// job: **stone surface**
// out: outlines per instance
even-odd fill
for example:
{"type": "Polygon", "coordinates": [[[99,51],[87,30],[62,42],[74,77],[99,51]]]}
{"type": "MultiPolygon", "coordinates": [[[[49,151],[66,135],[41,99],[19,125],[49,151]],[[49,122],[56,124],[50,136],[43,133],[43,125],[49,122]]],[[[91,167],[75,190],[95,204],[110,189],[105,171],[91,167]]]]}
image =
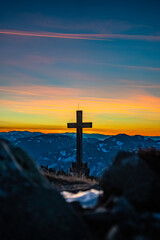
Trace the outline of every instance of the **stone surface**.
{"type": "Polygon", "coordinates": [[[103,195],[99,200],[98,208],[88,212],[82,212],[83,217],[88,226],[98,239],[113,240],[160,240],[160,198],[159,159],[159,151],[157,154],[156,150],[141,151],[140,153],[121,152],[116,158],[113,165],[110,170],[105,172],[101,181],[101,185],[104,191],[103,195]]]}
{"type": "Polygon", "coordinates": [[[123,195],[129,201],[137,208],[143,210],[143,209],[156,211],[160,211],[160,179],[158,175],[152,170],[148,164],[135,153],[128,153],[122,152],[119,153],[110,169],[105,172],[101,180],[101,186],[104,191],[104,200],[108,199],[112,194],[119,196],[123,195]]]}
{"type": "Polygon", "coordinates": [[[82,220],[66,202],[56,189],[50,187],[49,183],[45,180],[32,160],[20,149],[14,147],[8,142],[1,139],[0,142],[0,207],[1,211],[0,216],[0,239],[7,240],[21,240],[36,239],[41,240],[46,239],[48,240],[53,239],[55,240],[66,239],[70,240],[75,239],[91,239],[89,232],[82,220]]]}

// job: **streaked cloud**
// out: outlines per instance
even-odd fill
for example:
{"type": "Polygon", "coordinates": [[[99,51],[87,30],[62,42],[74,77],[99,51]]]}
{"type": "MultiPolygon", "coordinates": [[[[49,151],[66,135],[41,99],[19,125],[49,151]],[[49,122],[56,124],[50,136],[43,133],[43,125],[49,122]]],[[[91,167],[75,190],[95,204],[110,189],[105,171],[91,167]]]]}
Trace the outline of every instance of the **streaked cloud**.
{"type": "Polygon", "coordinates": [[[14,35],[19,36],[38,37],[55,38],[70,39],[89,40],[93,40],[108,41],[116,39],[131,40],[151,41],[160,41],[160,36],[140,35],[119,34],[75,34],[61,33],[43,32],[35,32],[27,31],[11,30],[1,29],[0,32],[0,34],[14,35]]]}
{"type": "Polygon", "coordinates": [[[56,31],[56,30],[64,32],[65,31],[77,33],[77,31],[79,32],[100,33],[123,33],[130,30],[148,29],[151,28],[147,25],[138,23],[139,24],[132,23],[132,25],[129,21],[116,19],[112,18],[106,19],[87,18],[75,19],[74,20],[69,18],[65,19],[53,16],[48,16],[38,13],[24,13],[20,15],[21,19],[25,19],[24,20],[25,23],[26,21],[33,26],[38,27],[42,29],[48,29],[56,31]]]}
{"type": "MultiPolygon", "coordinates": [[[[160,68],[158,67],[143,66],[129,65],[116,64],[108,63],[103,63],[107,66],[110,66],[119,68],[123,68],[136,70],[140,70],[155,71],[160,71],[160,68]]],[[[103,64],[102,62],[101,64],[103,64]]]]}
{"type": "Polygon", "coordinates": [[[44,28],[57,29],[63,31],[77,31],[103,33],[107,33],[122,32],[135,28],[141,28],[139,27],[147,28],[144,26],[132,25],[125,21],[118,21],[114,19],[102,20],[91,20],[81,19],[81,21],[75,20],[77,21],[70,20],[68,19],[64,21],[64,20],[56,18],[51,17],[43,16],[39,14],[30,14],[28,17],[27,13],[24,17],[24,15],[21,17],[29,18],[35,26],[39,26],[44,28]]]}
{"type": "Polygon", "coordinates": [[[107,62],[97,61],[89,59],[82,59],[67,57],[52,57],[37,55],[28,55],[21,59],[17,60],[13,59],[0,59],[0,63],[9,65],[26,67],[33,64],[48,64],[46,65],[58,63],[63,63],[78,64],[76,65],[82,64],[86,65],[87,64],[96,65],[109,66],[117,68],[121,68],[133,70],[139,70],[154,71],[158,72],[160,71],[160,67],[144,66],[128,65],[122,64],[118,64],[107,62]]]}
{"type": "Polygon", "coordinates": [[[125,84],[125,87],[134,89],[135,87],[135,89],[138,88],[142,88],[143,90],[148,89],[152,89],[156,88],[154,89],[160,88],[160,84],[156,84],[151,82],[151,81],[148,83],[144,81],[130,80],[119,79],[119,83],[124,84],[125,84]]]}
{"type": "Polygon", "coordinates": [[[0,92],[6,92],[17,93],[15,94],[19,93],[17,94],[28,95],[38,95],[36,94],[31,92],[21,91],[13,90],[5,88],[0,88],[0,92]]]}
{"type": "Polygon", "coordinates": [[[83,92],[79,89],[64,87],[52,86],[48,86],[32,85],[29,86],[11,86],[10,88],[8,87],[0,87],[0,92],[9,92],[15,94],[26,95],[41,96],[52,97],[54,98],[55,96],[58,97],[64,96],[62,97],[69,96],[77,96],[77,94],[79,95],[83,92]]]}
{"type": "Polygon", "coordinates": [[[77,106],[79,101],[82,105],[80,106],[90,106],[88,110],[90,112],[105,112],[109,113],[113,112],[122,113],[122,110],[127,112],[128,110],[131,115],[132,110],[136,111],[143,110],[151,111],[160,112],[160,98],[151,95],[143,90],[136,93],[131,87],[129,94],[130,98],[124,94],[128,88],[128,86],[125,88],[121,87],[121,91],[123,91],[123,98],[117,98],[116,93],[111,95],[107,98],[108,93],[110,89],[102,91],[102,89],[95,88],[95,91],[88,93],[88,90],[77,88],[68,88],[53,86],[37,86],[32,85],[30,86],[16,86],[6,87],[0,88],[0,92],[6,92],[6,97],[1,100],[1,106],[11,107],[12,105],[13,108],[17,107],[23,111],[27,105],[29,106],[28,111],[31,111],[32,108],[34,112],[39,110],[38,109],[42,112],[41,113],[52,109],[52,107],[58,111],[60,111],[61,107],[64,109],[74,108],[72,106],[77,106]],[[99,97],[93,97],[96,90],[99,97]],[[7,92],[10,96],[10,99],[8,99],[7,92]],[[30,98],[26,98],[24,97],[30,95],[30,98]],[[18,94],[22,98],[17,98],[18,94]],[[32,96],[36,96],[36,98],[32,98],[32,96]],[[106,92],[106,96],[104,95],[106,92]]]}

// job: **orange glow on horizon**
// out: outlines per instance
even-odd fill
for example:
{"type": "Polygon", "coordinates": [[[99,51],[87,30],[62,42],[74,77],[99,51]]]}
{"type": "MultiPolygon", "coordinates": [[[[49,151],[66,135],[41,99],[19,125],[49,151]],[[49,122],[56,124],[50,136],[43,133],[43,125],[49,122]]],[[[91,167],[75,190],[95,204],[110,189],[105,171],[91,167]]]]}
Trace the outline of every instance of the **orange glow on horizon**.
{"type": "MultiPolygon", "coordinates": [[[[157,128],[157,131],[155,128],[154,130],[152,129],[145,130],[137,129],[127,129],[129,130],[121,129],[112,129],[108,130],[102,129],[98,128],[100,129],[85,129],[84,128],[83,133],[94,134],[112,135],[122,134],[133,135],[151,136],[160,136],[160,135],[157,128]]],[[[72,130],[66,128],[58,129],[33,128],[29,128],[23,127],[19,128],[9,127],[11,128],[3,127],[5,128],[0,128],[0,132],[20,131],[38,132],[45,133],[45,134],[52,133],[54,134],[59,133],[59,134],[64,133],[76,133],[76,129],[72,129],[72,130]]]]}
{"type": "Polygon", "coordinates": [[[0,131],[23,130],[34,131],[38,131],[46,133],[55,133],[74,132],[66,128],[67,122],[75,122],[75,112],[77,109],[77,103],[79,103],[84,113],[84,121],[93,121],[93,129],[85,129],[84,133],[99,133],[109,135],[113,135],[121,133],[125,133],[129,135],[137,135],[135,134],[150,136],[156,136],[160,135],[160,98],[150,95],[142,90],[138,92],[133,89],[128,89],[127,95],[120,99],[116,91],[111,96],[109,90],[103,89],[102,90],[96,89],[92,89],[91,93],[86,89],[71,88],[52,86],[31,86],[24,86],[0,87],[0,92],[5,97],[1,99],[0,105],[2,112],[0,119],[1,126],[0,127],[0,131]],[[96,91],[97,95],[92,94],[96,91]]]}

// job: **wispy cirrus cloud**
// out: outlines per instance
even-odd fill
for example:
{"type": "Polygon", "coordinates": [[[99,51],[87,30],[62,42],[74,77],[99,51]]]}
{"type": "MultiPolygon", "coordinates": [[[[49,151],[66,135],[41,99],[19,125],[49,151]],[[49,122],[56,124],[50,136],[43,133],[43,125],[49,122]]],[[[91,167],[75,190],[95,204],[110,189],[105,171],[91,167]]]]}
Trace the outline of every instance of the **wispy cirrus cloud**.
{"type": "Polygon", "coordinates": [[[144,89],[151,88],[151,89],[156,88],[154,89],[160,88],[160,84],[156,84],[151,82],[148,83],[144,81],[132,80],[118,79],[120,85],[121,84],[125,85],[125,87],[130,88],[140,88],[144,89]]]}
{"type": "Polygon", "coordinates": [[[114,19],[89,19],[83,18],[79,20],[77,19],[66,19],[65,20],[61,18],[50,16],[43,15],[39,13],[27,14],[29,13],[21,14],[21,19],[24,19],[25,23],[27,20],[27,23],[41,28],[48,29],[56,31],[71,31],[76,33],[77,31],[81,32],[81,31],[85,32],[94,33],[120,33],[125,32],[129,30],[136,29],[149,29],[149,26],[144,25],[140,24],[131,24],[127,21],[123,21],[114,19]]]}
{"type": "MultiPolygon", "coordinates": [[[[144,82],[140,82],[134,81],[124,80],[120,80],[119,85],[117,86],[107,86],[103,89],[95,87],[90,87],[90,91],[89,93],[87,89],[72,87],[53,86],[53,85],[48,86],[40,85],[32,85],[34,84],[20,86],[16,85],[17,86],[0,87],[0,93],[5,93],[7,99],[8,94],[13,96],[13,98],[18,95],[23,97],[29,95],[31,95],[31,99],[32,101],[32,96],[36,96],[37,97],[33,99],[42,99],[42,96],[44,101],[45,97],[47,99],[62,99],[66,98],[71,99],[84,99],[88,101],[94,101],[98,102],[101,101],[122,103],[131,101],[138,102],[137,98],[140,99],[142,95],[143,96],[149,96],[150,99],[154,99],[160,103],[160,97],[157,97],[153,96],[144,89],[153,88],[160,88],[160,85],[156,84],[152,84],[148,85],[144,82]],[[119,90],[123,91],[124,92],[123,97],[120,98],[118,94],[119,90]],[[136,88],[141,88],[138,92],[136,88]],[[111,90],[112,90],[112,94],[109,94],[111,90]],[[113,91],[114,89],[114,93],[113,95],[113,91]]],[[[28,102],[28,97],[27,100],[28,102]]]]}
{"type": "Polygon", "coordinates": [[[116,34],[78,34],[62,33],[44,32],[39,32],[25,31],[13,30],[1,29],[0,32],[0,34],[14,35],[19,36],[38,37],[55,38],[70,39],[89,40],[109,41],[116,39],[131,40],[150,41],[160,41],[160,36],[142,35],[116,34]]]}
{"type": "Polygon", "coordinates": [[[133,88],[137,88],[150,89],[155,89],[160,88],[160,85],[152,84],[154,85],[128,85],[128,87],[133,88]]]}
{"type": "Polygon", "coordinates": [[[116,68],[122,68],[126,69],[135,70],[149,71],[158,72],[160,71],[160,67],[145,66],[131,65],[119,64],[107,62],[97,61],[98,60],[85,59],[73,58],[66,56],[68,57],[51,57],[39,55],[28,55],[20,59],[14,60],[16,59],[0,59],[0,64],[10,65],[14,66],[25,67],[25,68],[30,67],[35,69],[35,67],[42,64],[48,64],[46,65],[52,64],[52,65],[56,63],[65,63],[87,65],[85,64],[96,65],[108,66],[116,68]]]}
{"type": "Polygon", "coordinates": [[[51,86],[32,85],[31,85],[29,86],[18,86],[4,87],[0,87],[0,92],[7,92],[15,94],[26,95],[31,95],[39,97],[43,96],[48,98],[48,97],[52,98],[59,97],[71,97],[79,95],[80,96],[82,92],[80,89],[74,88],[65,87],[51,86]]]}
{"type": "MultiPolygon", "coordinates": [[[[143,66],[129,65],[115,64],[109,63],[105,63],[105,65],[113,67],[123,68],[136,70],[140,70],[155,71],[160,71],[160,68],[158,67],[143,66]]],[[[103,64],[102,62],[101,64],[103,64]]]]}
{"type": "Polygon", "coordinates": [[[0,93],[3,92],[7,92],[19,94],[28,95],[40,95],[38,94],[27,91],[17,90],[12,89],[14,90],[10,89],[9,89],[5,87],[1,88],[0,89],[0,93]]]}
{"type": "Polygon", "coordinates": [[[118,21],[113,19],[103,20],[91,20],[81,19],[81,21],[75,21],[68,19],[64,21],[64,20],[56,18],[43,16],[38,14],[38,15],[33,14],[35,15],[30,15],[31,22],[38,26],[46,28],[62,30],[69,31],[77,31],[103,33],[110,33],[119,32],[117,33],[123,32],[129,30],[133,28],[138,28],[141,26],[138,26],[132,25],[125,21],[118,21]]]}

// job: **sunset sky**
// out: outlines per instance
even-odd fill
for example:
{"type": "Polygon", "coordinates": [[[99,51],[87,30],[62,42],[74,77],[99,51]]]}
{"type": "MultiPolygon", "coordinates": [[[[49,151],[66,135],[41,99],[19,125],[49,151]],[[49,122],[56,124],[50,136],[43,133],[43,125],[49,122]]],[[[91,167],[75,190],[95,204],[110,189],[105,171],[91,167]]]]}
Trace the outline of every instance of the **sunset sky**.
{"type": "Polygon", "coordinates": [[[67,122],[75,122],[77,108],[84,110],[84,121],[93,121],[93,128],[83,132],[110,134],[126,133],[132,135],[138,134],[160,136],[160,16],[159,12],[160,2],[156,0],[150,1],[100,1],[78,0],[70,1],[64,0],[54,1],[15,1],[6,1],[1,2],[0,15],[0,131],[23,130],[47,132],[59,132],[74,131],[67,129],[67,122]]]}

